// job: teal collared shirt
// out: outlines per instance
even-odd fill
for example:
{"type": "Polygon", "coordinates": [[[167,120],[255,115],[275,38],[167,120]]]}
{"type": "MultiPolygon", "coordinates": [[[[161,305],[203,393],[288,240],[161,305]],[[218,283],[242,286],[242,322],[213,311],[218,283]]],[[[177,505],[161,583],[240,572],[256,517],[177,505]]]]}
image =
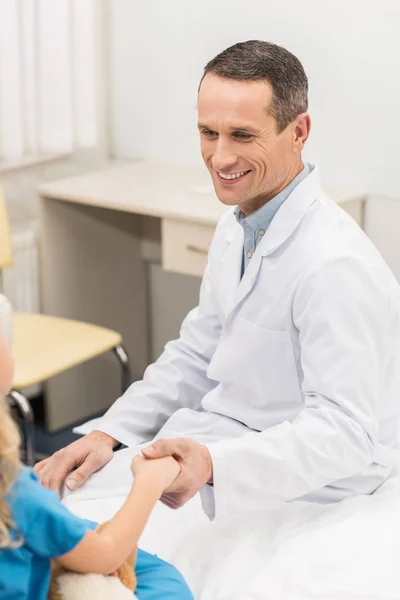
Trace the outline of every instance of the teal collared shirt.
{"type": "Polygon", "coordinates": [[[244,230],[244,243],[243,252],[242,271],[241,275],[242,277],[255,251],[258,244],[266,232],[279,208],[299,183],[309,175],[311,168],[306,162],[302,171],[278,194],[255,212],[247,216],[236,206],[235,212],[236,218],[244,230]]]}

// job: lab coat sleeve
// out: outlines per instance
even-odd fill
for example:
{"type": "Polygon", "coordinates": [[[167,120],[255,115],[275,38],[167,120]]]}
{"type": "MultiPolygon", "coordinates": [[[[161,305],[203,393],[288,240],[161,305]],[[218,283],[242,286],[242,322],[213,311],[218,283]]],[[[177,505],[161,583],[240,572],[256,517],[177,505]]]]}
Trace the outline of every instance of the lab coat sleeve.
{"type": "MultiPolygon", "coordinates": [[[[381,396],[382,379],[385,375],[387,350],[386,345],[390,335],[390,314],[395,324],[397,311],[391,306],[390,291],[381,288],[383,279],[358,258],[345,257],[332,260],[304,278],[297,290],[292,307],[294,324],[298,331],[301,351],[302,387],[305,400],[304,408],[293,422],[284,422],[266,431],[248,434],[241,438],[217,442],[208,446],[213,463],[214,497],[214,510],[208,511],[210,517],[233,517],[245,511],[259,510],[301,497],[340,479],[355,475],[373,462],[378,431],[379,403],[385,400],[381,396]]],[[[210,507],[210,490],[207,486],[208,506],[210,507]]]]}
{"type": "Polygon", "coordinates": [[[210,282],[209,267],[207,267],[201,284],[199,305],[187,315],[181,327],[179,339],[169,342],[160,358],[146,369],[143,379],[130,386],[126,393],[113,404],[96,428],[106,433],[125,445],[129,446],[151,441],[173,413],[184,406],[193,409],[199,408],[202,398],[217,384],[207,377],[207,369],[218,342],[221,327],[219,317],[215,308],[210,282]]]}

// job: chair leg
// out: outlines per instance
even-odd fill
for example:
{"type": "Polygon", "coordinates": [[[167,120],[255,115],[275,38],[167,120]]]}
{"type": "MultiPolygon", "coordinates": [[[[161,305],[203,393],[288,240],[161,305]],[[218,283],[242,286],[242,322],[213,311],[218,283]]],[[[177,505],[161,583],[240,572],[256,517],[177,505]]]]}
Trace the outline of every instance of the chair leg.
{"type": "Polygon", "coordinates": [[[131,384],[131,379],[129,358],[127,353],[125,349],[122,345],[119,345],[113,348],[113,352],[117,358],[118,362],[120,363],[122,375],[121,382],[121,387],[122,395],[128,389],[131,384]]]}
{"type": "Polygon", "coordinates": [[[34,466],[34,417],[32,409],[28,399],[22,393],[15,390],[13,390],[7,395],[12,401],[21,414],[23,420],[25,441],[26,451],[26,455],[25,459],[28,466],[34,466]]]}

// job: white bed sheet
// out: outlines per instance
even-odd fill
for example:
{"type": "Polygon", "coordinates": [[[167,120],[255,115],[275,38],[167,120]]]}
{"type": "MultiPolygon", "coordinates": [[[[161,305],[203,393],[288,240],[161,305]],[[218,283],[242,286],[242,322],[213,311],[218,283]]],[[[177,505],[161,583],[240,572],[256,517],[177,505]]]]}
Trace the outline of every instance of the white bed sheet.
{"type": "MultiPolygon", "coordinates": [[[[201,508],[199,497],[195,498],[179,511],[173,511],[160,504],[155,508],[139,545],[145,550],[155,553],[174,564],[182,571],[198,600],[400,600],[400,476],[397,471],[373,496],[351,498],[335,505],[319,505],[299,502],[285,505],[261,514],[253,514],[237,520],[209,522],[201,508]]],[[[99,473],[81,490],[65,498],[65,503],[78,515],[98,521],[109,519],[121,505],[130,486],[131,480],[129,467],[132,450],[123,452],[99,473]]]]}

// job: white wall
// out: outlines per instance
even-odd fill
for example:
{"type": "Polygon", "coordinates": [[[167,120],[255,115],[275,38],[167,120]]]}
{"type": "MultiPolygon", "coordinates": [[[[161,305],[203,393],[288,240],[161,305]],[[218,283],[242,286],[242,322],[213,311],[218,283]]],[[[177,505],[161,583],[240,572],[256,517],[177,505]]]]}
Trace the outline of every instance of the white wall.
{"type": "Polygon", "coordinates": [[[25,0],[21,2],[0,2],[0,161],[17,161],[31,154],[71,152],[78,147],[94,147],[98,141],[96,105],[96,39],[97,29],[95,0],[60,0],[54,3],[43,0],[25,0]]]}
{"type": "Polygon", "coordinates": [[[138,157],[184,164],[200,162],[196,126],[196,94],[198,82],[206,62],[222,49],[238,41],[257,38],[271,41],[285,46],[299,57],[308,73],[310,84],[310,110],[313,120],[313,129],[305,158],[319,163],[325,184],[356,191],[400,195],[400,122],[398,110],[400,103],[400,0],[181,0],[110,0],[110,74],[111,128],[113,151],[117,156],[138,157]]]}

